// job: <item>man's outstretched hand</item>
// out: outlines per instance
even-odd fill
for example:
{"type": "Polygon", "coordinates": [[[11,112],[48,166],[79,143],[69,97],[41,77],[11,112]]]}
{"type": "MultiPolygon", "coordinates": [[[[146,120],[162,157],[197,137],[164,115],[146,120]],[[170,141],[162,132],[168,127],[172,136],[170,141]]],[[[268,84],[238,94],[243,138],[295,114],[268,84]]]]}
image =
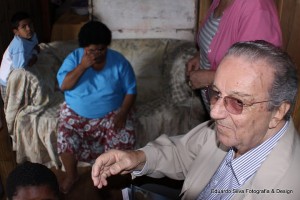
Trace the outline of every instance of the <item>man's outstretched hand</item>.
{"type": "Polygon", "coordinates": [[[92,172],[91,177],[95,186],[99,188],[103,188],[102,187],[107,185],[107,178],[113,175],[122,174],[126,174],[130,173],[135,170],[141,170],[143,167],[146,161],[146,157],[143,151],[138,150],[136,151],[127,151],[115,150],[111,150],[107,152],[100,155],[96,160],[92,167],[92,172]]]}

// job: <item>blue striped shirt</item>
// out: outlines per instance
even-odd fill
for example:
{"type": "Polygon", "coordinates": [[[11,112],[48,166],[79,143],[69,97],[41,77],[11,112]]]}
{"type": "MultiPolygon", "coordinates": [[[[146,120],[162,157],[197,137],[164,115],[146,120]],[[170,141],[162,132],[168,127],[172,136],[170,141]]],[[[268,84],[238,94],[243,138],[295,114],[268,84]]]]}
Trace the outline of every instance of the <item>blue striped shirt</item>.
{"type": "Polygon", "coordinates": [[[245,183],[248,180],[253,176],[262,164],[268,155],[284,133],[285,133],[288,126],[288,120],[281,130],[276,134],[258,146],[252,149],[241,156],[237,158],[234,158],[235,153],[233,148],[231,148],[222,162],[218,169],[204,189],[199,195],[198,200],[214,200],[219,199],[226,200],[230,199],[235,194],[233,190],[238,191],[245,183]]]}
{"type": "MultiPolygon", "coordinates": [[[[220,24],[221,17],[217,18],[214,18],[213,13],[212,13],[200,31],[199,38],[199,45],[198,43],[200,54],[200,65],[201,69],[210,69],[211,64],[210,63],[208,59],[208,54],[210,51],[210,45],[213,39],[213,38],[218,30],[219,22],[220,24]]],[[[210,104],[206,96],[206,92],[203,88],[201,91],[202,98],[205,106],[208,111],[210,110],[210,104]]]]}
{"type": "Polygon", "coordinates": [[[201,69],[210,69],[210,64],[207,56],[210,51],[210,45],[212,40],[216,33],[218,29],[219,24],[221,19],[221,17],[217,18],[214,18],[213,13],[212,13],[200,31],[199,38],[199,44],[198,44],[200,52],[200,65],[201,69]]]}

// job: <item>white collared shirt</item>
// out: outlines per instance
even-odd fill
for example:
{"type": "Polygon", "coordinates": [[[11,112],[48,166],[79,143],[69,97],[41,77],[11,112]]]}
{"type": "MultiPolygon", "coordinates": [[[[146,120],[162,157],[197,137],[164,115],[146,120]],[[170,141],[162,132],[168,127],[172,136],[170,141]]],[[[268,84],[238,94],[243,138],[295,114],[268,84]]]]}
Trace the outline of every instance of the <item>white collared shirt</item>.
{"type": "Polygon", "coordinates": [[[219,199],[226,200],[231,198],[245,183],[248,180],[253,176],[274,147],[285,132],[288,126],[289,121],[287,121],[281,130],[272,137],[267,140],[258,146],[252,149],[241,156],[234,159],[234,155],[235,153],[233,148],[230,149],[226,156],[217,170],[209,182],[201,193],[197,199],[200,200],[214,200],[219,199]]]}

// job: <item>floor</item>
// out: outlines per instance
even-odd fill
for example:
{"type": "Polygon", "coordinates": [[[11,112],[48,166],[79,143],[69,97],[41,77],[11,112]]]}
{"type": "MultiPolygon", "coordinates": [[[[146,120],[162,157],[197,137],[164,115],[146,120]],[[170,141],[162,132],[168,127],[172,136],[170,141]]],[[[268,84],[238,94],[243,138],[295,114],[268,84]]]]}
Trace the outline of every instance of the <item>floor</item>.
{"type": "MultiPolygon", "coordinates": [[[[91,167],[79,168],[79,179],[71,190],[69,194],[63,195],[61,197],[62,200],[123,200],[121,189],[126,187],[130,187],[130,183],[148,190],[155,190],[155,193],[162,195],[171,199],[176,199],[179,195],[182,185],[183,181],[178,181],[166,178],[155,179],[146,176],[137,178],[133,181],[131,179],[131,175],[124,175],[114,176],[110,178],[108,182],[108,186],[102,189],[98,189],[94,187],[92,181],[90,177],[91,171],[91,167]],[[173,194],[167,194],[171,192],[173,194]]],[[[54,169],[52,169],[58,177],[62,177],[62,172],[54,169]]],[[[146,199],[144,198],[138,198],[141,199],[146,199]]]]}
{"type": "MultiPolygon", "coordinates": [[[[121,189],[126,187],[130,185],[131,181],[131,177],[129,175],[123,176],[116,176],[109,179],[109,181],[108,186],[102,189],[99,189],[93,186],[92,180],[90,177],[91,172],[91,168],[90,167],[87,167],[83,168],[79,168],[79,179],[75,184],[69,193],[65,195],[61,194],[61,199],[64,200],[123,200],[122,196],[121,189]]],[[[52,169],[52,171],[58,176],[56,177],[61,177],[63,176],[61,171],[60,170],[52,169]]]]}

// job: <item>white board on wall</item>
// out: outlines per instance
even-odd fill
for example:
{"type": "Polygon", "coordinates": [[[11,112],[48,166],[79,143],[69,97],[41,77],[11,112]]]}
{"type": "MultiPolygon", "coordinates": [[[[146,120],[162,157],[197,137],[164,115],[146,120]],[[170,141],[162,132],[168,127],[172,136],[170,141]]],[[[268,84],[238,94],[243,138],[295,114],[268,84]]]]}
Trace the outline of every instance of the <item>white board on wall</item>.
{"type": "Polygon", "coordinates": [[[105,23],[112,31],[114,38],[173,38],[190,40],[194,40],[194,31],[197,17],[195,0],[93,0],[93,15],[99,20],[105,23]]]}

